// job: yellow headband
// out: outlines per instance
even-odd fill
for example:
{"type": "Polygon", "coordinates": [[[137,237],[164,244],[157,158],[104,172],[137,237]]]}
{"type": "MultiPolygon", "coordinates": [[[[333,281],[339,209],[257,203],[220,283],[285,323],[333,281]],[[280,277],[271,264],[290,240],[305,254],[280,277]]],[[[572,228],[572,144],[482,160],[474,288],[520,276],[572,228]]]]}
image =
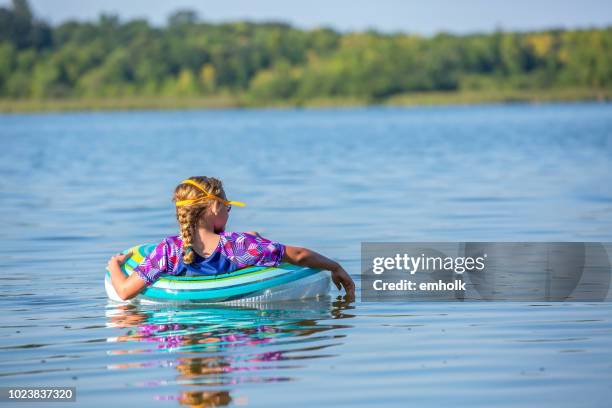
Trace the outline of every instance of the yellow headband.
{"type": "Polygon", "coordinates": [[[234,205],[244,207],[246,203],[235,201],[229,201],[211,194],[201,185],[195,181],[187,179],[188,180],[184,180],[179,184],[189,184],[194,186],[203,192],[205,196],[195,199],[190,199],[177,201],[175,204],[178,207],[183,206],[200,203],[207,199],[212,199],[220,201],[227,205],[234,205]]]}

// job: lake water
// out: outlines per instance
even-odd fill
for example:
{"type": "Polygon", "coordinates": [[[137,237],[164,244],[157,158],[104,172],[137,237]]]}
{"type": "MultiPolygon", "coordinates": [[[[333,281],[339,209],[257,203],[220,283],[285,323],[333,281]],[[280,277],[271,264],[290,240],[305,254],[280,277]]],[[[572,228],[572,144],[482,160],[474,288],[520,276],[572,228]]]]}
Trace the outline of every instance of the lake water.
{"type": "Polygon", "coordinates": [[[515,105],[463,107],[71,113],[0,115],[0,217],[2,228],[0,254],[0,385],[77,386],[77,406],[179,406],[411,406],[609,406],[612,395],[612,306],[608,303],[355,303],[347,305],[332,298],[323,301],[256,308],[117,306],[107,301],[103,286],[104,269],[110,255],[138,243],[156,241],[177,231],[171,199],[172,188],[183,178],[197,174],[221,177],[229,198],[247,202],[248,206],[232,210],[228,230],[254,230],[281,242],[310,247],[340,261],[359,283],[361,241],[612,241],[612,104],[515,105]]]}

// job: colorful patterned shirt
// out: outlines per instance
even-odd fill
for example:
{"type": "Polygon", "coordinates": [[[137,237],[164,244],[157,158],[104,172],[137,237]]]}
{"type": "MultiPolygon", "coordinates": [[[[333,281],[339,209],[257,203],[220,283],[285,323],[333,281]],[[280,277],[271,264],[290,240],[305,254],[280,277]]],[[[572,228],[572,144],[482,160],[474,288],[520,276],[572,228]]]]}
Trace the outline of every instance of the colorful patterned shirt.
{"type": "Polygon", "coordinates": [[[196,254],[193,264],[185,265],[183,261],[183,240],[178,236],[170,236],[161,241],[145,259],[133,270],[144,280],[148,286],[155,282],[161,274],[178,275],[186,274],[191,275],[204,274],[211,275],[230,272],[250,266],[278,266],[281,262],[285,252],[285,245],[252,234],[235,232],[222,232],[220,236],[220,240],[218,245],[209,257],[204,258],[196,254]]]}

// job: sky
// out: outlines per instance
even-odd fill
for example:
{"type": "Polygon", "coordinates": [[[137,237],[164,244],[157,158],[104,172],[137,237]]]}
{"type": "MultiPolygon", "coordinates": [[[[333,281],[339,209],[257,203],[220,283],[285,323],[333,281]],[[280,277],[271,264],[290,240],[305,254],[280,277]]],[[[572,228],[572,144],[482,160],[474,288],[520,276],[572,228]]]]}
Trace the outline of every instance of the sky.
{"type": "MultiPolygon", "coordinates": [[[[122,20],[144,18],[156,25],[164,25],[168,15],[179,8],[196,10],[202,19],[213,22],[244,20],[259,21],[283,21],[302,28],[329,27],[342,31],[358,31],[370,29],[386,32],[398,31],[426,35],[431,35],[442,31],[460,34],[476,32],[488,32],[498,29],[524,31],[552,28],[602,27],[612,25],[612,0],[383,0],[304,0],[300,1],[282,0],[225,0],[219,1],[183,0],[29,0],[31,6],[38,17],[55,24],[71,19],[84,20],[97,20],[100,13],[118,14],[122,20]]],[[[10,5],[10,0],[0,0],[2,6],[10,5]]]]}

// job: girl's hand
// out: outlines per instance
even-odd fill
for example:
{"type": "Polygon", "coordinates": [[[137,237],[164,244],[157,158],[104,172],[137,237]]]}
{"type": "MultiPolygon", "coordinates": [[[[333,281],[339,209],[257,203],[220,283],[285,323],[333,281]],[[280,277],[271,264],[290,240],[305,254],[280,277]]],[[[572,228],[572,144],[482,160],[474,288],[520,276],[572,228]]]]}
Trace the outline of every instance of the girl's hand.
{"type": "Polygon", "coordinates": [[[132,273],[129,277],[125,275],[120,266],[125,263],[132,254],[131,251],[126,254],[117,254],[110,258],[108,262],[108,267],[111,277],[111,281],[116,293],[121,300],[128,300],[139,294],[146,286],[146,281],[137,273],[132,273]]]}
{"type": "Polygon", "coordinates": [[[347,297],[354,300],[355,292],[355,285],[352,279],[348,273],[339,265],[336,269],[332,270],[332,277],[331,275],[332,280],[338,289],[340,291],[342,286],[345,290],[347,297]]]}
{"type": "Polygon", "coordinates": [[[107,266],[109,267],[112,265],[123,265],[132,254],[132,252],[131,251],[126,254],[117,254],[111,257],[109,261],[107,266]]]}

